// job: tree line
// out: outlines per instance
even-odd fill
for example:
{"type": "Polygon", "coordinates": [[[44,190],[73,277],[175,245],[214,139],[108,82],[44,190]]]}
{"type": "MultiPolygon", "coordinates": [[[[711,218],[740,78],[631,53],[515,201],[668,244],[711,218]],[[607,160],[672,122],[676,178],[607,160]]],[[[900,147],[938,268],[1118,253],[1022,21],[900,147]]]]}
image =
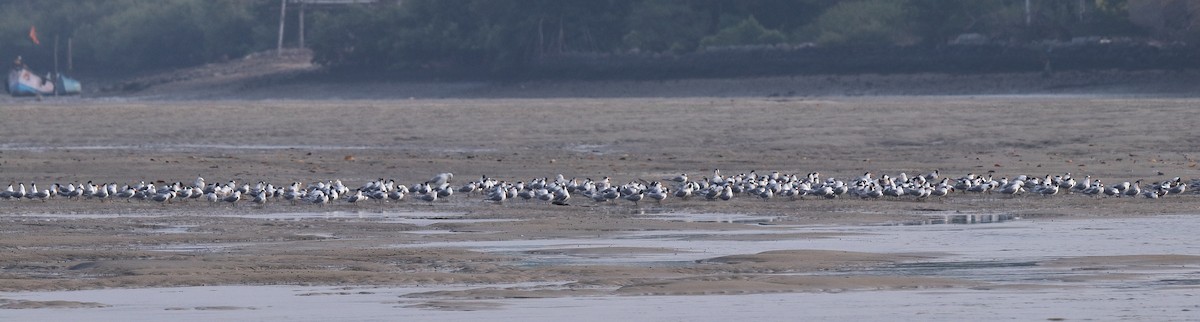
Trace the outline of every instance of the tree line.
{"type": "MultiPolygon", "coordinates": [[[[1127,39],[1164,44],[1200,43],[1200,2],[1184,0],[984,0],[962,1],[922,0],[383,0],[371,4],[307,6],[306,45],[313,50],[315,62],[336,70],[428,71],[454,70],[503,75],[566,56],[597,55],[648,55],[667,58],[685,56],[721,48],[802,47],[837,48],[873,47],[938,48],[963,40],[1010,47],[1048,41],[1068,41],[1081,38],[1127,39]]],[[[274,48],[280,13],[280,0],[10,0],[0,5],[0,54],[23,55],[28,63],[48,66],[54,36],[62,46],[71,38],[76,68],[97,71],[138,71],[194,65],[230,59],[274,48]],[[25,33],[35,24],[42,44],[34,46],[25,33]]],[[[287,25],[296,27],[298,5],[291,4],[287,25]]],[[[289,45],[295,45],[295,28],[287,29],[289,45]]]]}

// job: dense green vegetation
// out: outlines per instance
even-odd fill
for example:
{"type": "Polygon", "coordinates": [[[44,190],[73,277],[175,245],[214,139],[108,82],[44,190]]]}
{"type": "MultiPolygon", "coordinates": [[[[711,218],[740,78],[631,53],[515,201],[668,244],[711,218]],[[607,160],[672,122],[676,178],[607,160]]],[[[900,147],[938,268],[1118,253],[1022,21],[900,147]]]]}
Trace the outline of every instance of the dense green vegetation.
{"type": "MultiPolygon", "coordinates": [[[[570,55],[652,55],[662,57],[690,55],[720,48],[803,47],[835,48],[886,47],[940,48],[967,34],[977,34],[968,39],[993,45],[1016,46],[1089,37],[1121,37],[1163,43],[1200,43],[1199,2],[1184,0],[1030,0],[1028,12],[1025,0],[595,0],[383,0],[373,4],[307,7],[307,42],[319,64],[349,70],[400,70],[407,71],[470,70],[491,74],[512,72],[570,55]]],[[[6,0],[0,6],[0,55],[25,55],[27,63],[49,67],[56,36],[65,54],[66,38],[72,39],[76,69],[99,71],[117,70],[134,71],[194,65],[237,57],[275,47],[280,0],[6,0]],[[36,47],[28,37],[29,26],[36,26],[42,44],[36,47]]],[[[296,45],[296,15],[299,5],[289,6],[287,45],[296,45]]]]}

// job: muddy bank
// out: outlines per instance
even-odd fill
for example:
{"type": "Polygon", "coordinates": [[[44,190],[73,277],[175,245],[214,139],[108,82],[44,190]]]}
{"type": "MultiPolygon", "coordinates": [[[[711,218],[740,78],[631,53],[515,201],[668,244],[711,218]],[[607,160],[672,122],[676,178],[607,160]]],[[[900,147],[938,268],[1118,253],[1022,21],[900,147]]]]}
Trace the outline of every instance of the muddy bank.
{"type": "MultiPolygon", "coordinates": [[[[46,293],[47,298],[20,297],[30,291],[118,289],[220,285],[313,287],[332,286],[414,288],[387,294],[385,308],[446,312],[503,311],[552,300],[669,301],[677,294],[705,297],[821,294],[833,299],[845,293],[920,294],[960,304],[947,292],[973,299],[1012,299],[1034,290],[1052,304],[1068,294],[1108,300],[1133,289],[1164,308],[1183,313],[1175,301],[1194,288],[1196,194],[1172,194],[1159,199],[1094,197],[1076,193],[1049,196],[958,193],[942,198],[838,199],[739,197],[727,202],[671,198],[661,203],[593,202],[580,198],[563,207],[534,201],[493,204],[478,195],[461,194],[433,203],[417,201],[320,205],[273,202],[261,207],[194,200],[163,204],[141,201],[64,200],[0,200],[0,285],[9,304],[61,313],[57,307],[90,307],[82,310],[126,309],[131,304],[46,293]],[[1004,220],[955,224],[957,216],[1003,215],[1004,220]]],[[[726,174],[776,171],[848,179],[870,171],[877,175],[922,174],[936,169],[949,178],[973,174],[997,177],[1071,175],[1110,183],[1200,178],[1190,115],[1196,99],[1090,96],[936,97],[784,98],[525,99],[198,101],[114,100],[47,101],[0,105],[0,183],[168,183],[203,176],[212,182],[276,183],[342,180],[351,188],[382,177],[413,185],[441,172],[455,172],[456,184],[484,176],[513,182],[545,177],[610,178],[617,183],[668,178],[684,173],[699,179],[720,168],[726,174]]],[[[247,314],[273,305],[209,301],[163,304],[159,311],[247,314]]],[[[1071,316],[1091,317],[1079,301],[1071,316]]],[[[1138,318],[1172,317],[1136,311],[1138,318]]]]}

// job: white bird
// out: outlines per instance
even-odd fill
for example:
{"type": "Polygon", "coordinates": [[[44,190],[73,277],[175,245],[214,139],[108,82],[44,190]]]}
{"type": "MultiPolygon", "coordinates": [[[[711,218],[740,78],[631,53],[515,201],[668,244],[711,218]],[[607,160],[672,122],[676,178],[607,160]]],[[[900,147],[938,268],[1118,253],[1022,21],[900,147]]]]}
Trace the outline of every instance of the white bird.
{"type": "Polygon", "coordinates": [[[925,185],[922,185],[922,186],[915,188],[916,193],[915,194],[918,200],[923,200],[928,197],[932,195],[932,191],[933,189],[925,185]]]}
{"type": "Polygon", "coordinates": [[[406,197],[407,193],[407,188],[403,189],[398,188],[396,189],[388,192],[388,196],[387,196],[389,200],[398,201],[402,200],[406,197]]]}
{"type": "Polygon", "coordinates": [[[1180,178],[1176,177],[1172,187],[1169,189],[1169,193],[1172,194],[1181,194],[1185,192],[1187,188],[1187,185],[1182,183],[1180,178]]]}
{"type": "Polygon", "coordinates": [[[94,194],[92,196],[99,199],[103,201],[108,198],[111,194],[109,189],[107,189],[107,186],[103,188],[95,189],[95,190],[94,194]]]}
{"type": "MultiPolygon", "coordinates": [[[[881,191],[874,186],[870,186],[866,192],[864,193],[864,197],[873,199],[882,197],[883,195],[882,191],[881,191]]],[[[934,190],[930,190],[930,194],[933,194],[934,190]]]]}
{"type": "Polygon", "coordinates": [[[27,193],[26,187],[23,183],[19,183],[19,190],[11,194],[11,198],[16,199],[21,199],[25,197],[27,193]]]}
{"type": "Polygon", "coordinates": [[[672,181],[678,183],[683,183],[688,182],[688,177],[686,173],[684,173],[677,176],[671,178],[667,178],[667,180],[672,181]]]}
{"type": "Polygon", "coordinates": [[[519,190],[519,192],[515,195],[518,197],[522,199],[523,200],[530,200],[534,198],[535,194],[533,190],[526,189],[524,190],[519,190]]]}
{"type": "Polygon", "coordinates": [[[458,192],[462,193],[466,193],[469,194],[474,192],[479,187],[479,183],[472,181],[474,182],[469,182],[465,184],[458,189],[458,192]]]}
{"type": "Polygon", "coordinates": [[[674,196],[685,199],[689,198],[693,193],[693,186],[689,183],[684,183],[674,194],[674,196]]]}
{"type": "Polygon", "coordinates": [[[448,187],[444,187],[435,191],[437,195],[438,198],[447,198],[453,195],[454,191],[455,190],[448,187]]]}
{"type": "Polygon", "coordinates": [[[40,191],[37,190],[35,184],[34,189],[31,193],[32,196],[31,199],[36,199],[45,202],[51,195],[51,191],[47,189],[44,189],[40,191]]]}
{"type": "Polygon", "coordinates": [[[315,190],[309,197],[309,202],[315,204],[323,205],[327,204],[330,200],[329,196],[325,194],[322,190],[315,190]]]}
{"type": "Polygon", "coordinates": [[[1053,195],[1058,193],[1061,185],[1057,185],[1050,183],[1045,185],[1041,188],[1037,190],[1037,194],[1038,193],[1043,196],[1048,196],[1053,195]]]}
{"type": "Polygon", "coordinates": [[[157,194],[151,197],[152,201],[163,203],[169,203],[175,196],[175,192],[168,190],[162,193],[157,194]]]}
{"type": "Polygon", "coordinates": [[[947,184],[942,184],[934,188],[931,192],[931,196],[941,197],[947,195],[951,192],[953,192],[953,187],[947,184]]]}
{"type": "Polygon", "coordinates": [[[487,201],[492,201],[496,203],[503,203],[507,198],[507,193],[502,186],[497,186],[489,193],[485,199],[487,201]]]}
{"type": "Polygon", "coordinates": [[[774,192],[770,189],[761,186],[758,192],[758,197],[764,200],[768,200],[772,198],[774,194],[774,192]]]}
{"type": "Polygon", "coordinates": [[[435,186],[439,186],[447,184],[451,181],[453,177],[453,173],[440,173],[431,178],[427,183],[435,186]]]}
{"type": "Polygon", "coordinates": [[[732,199],[733,195],[733,190],[732,186],[726,185],[717,196],[720,200],[724,201],[728,201],[732,199]]]}
{"type": "Polygon", "coordinates": [[[42,191],[40,191],[35,183],[31,183],[31,191],[25,196],[29,199],[39,199],[43,201],[50,196],[48,190],[44,191],[44,196],[42,191]]]}
{"type": "Polygon", "coordinates": [[[252,202],[261,206],[261,205],[265,205],[268,199],[266,191],[259,191],[254,197],[252,201],[252,202]]]}
{"type": "Polygon", "coordinates": [[[938,180],[940,176],[939,174],[939,170],[936,169],[931,172],[927,174],[923,175],[924,179],[928,182],[932,182],[938,180]]]}
{"type": "Polygon", "coordinates": [[[656,184],[652,186],[646,193],[646,197],[648,197],[660,203],[669,196],[668,195],[667,191],[662,189],[662,187],[656,184]]]}
{"type": "Polygon", "coordinates": [[[999,192],[1003,194],[1012,195],[1018,194],[1023,192],[1023,185],[1018,183],[1009,184],[1001,188],[999,192]]]}
{"type": "Polygon", "coordinates": [[[346,196],[345,201],[350,203],[354,203],[367,200],[369,198],[363,195],[361,190],[356,190],[355,193],[350,195],[346,196]]]}
{"type": "Polygon", "coordinates": [[[638,207],[638,202],[642,200],[645,197],[644,192],[640,191],[636,192],[637,193],[627,195],[623,197],[625,199],[633,202],[636,208],[637,205],[638,207]]]}
{"type": "Polygon", "coordinates": [[[1140,194],[1141,192],[1140,184],[1141,180],[1140,179],[1136,181],[1125,190],[1124,194],[1127,196],[1136,196],[1140,194]]]}
{"type": "Polygon", "coordinates": [[[232,195],[226,197],[222,199],[224,202],[228,202],[232,204],[236,207],[237,203],[241,198],[241,194],[243,193],[239,190],[235,190],[232,195]]]}
{"type": "MultiPolygon", "coordinates": [[[[136,190],[126,186],[125,188],[121,189],[115,193],[109,193],[109,195],[118,199],[123,199],[130,203],[132,197],[133,198],[136,194],[136,190]]],[[[106,189],[100,189],[103,190],[108,190],[106,189]]]]}
{"type": "Polygon", "coordinates": [[[720,169],[714,169],[713,175],[711,179],[711,183],[719,185],[724,185],[727,181],[720,173],[720,169]]]}
{"type": "Polygon", "coordinates": [[[435,191],[430,193],[422,194],[416,197],[418,199],[423,201],[432,202],[436,201],[438,199],[438,195],[435,191]]]}
{"type": "Polygon", "coordinates": [[[12,196],[15,192],[14,186],[11,183],[4,191],[0,192],[0,199],[8,199],[12,197],[12,196]]]}
{"type": "Polygon", "coordinates": [[[534,190],[534,194],[537,199],[548,202],[548,201],[552,201],[554,197],[552,192],[548,189],[545,188],[534,190]]]}
{"type": "Polygon", "coordinates": [[[567,202],[571,197],[571,196],[567,189],[560,188],[554,191],[554,198],[551,203],[555,205],[565,206],[569,204],[567,202]]]}

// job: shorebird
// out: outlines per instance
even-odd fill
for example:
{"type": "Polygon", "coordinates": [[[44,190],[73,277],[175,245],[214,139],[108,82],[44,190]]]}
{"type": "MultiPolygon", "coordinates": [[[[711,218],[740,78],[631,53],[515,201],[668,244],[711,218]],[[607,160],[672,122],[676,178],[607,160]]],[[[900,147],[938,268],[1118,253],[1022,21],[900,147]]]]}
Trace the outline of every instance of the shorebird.
{"type": "Polygon", "coordinates": [[[431,178],[426,184],[431,184],[435,186],[439,186],[447,184],[451,181],[453,177],[453,173],[440,173],[431,178]]]}
{"type": "Polygon", "coordinates": [[[683,183],[688,182],[688,177],[686,173],[684,173],[677,176],[671,178],[667,178],[668,181],[670,181],[682,184],[683,183]]]}
{"type": "Polygon", "coordinates": [[[153,201],[161,203],[169,203],[176,196],[174,191],[167,190],[162,193],[156,194],[150,198],[153,201]]]}
{"type": "Polygon", "coordinates": [[[1010,195],[1015,195],[1020,193],[1024,191],[1023,185],[1019,181],[1012,183],[1002,187],[999,191],[1000,193],[1010,195]]]}
{"type": "Polygon", "coordinates": [[[1110,197],[1115,196],[1120,196],[1121,192],[1121,190],[1116,186],[1111,186],[1104,189],[1103,192],[1106,196],[1110,197]]]}
{"type": "Polygon", "coordinates": [[[109,189],[107,189],[107,185],[103,186],[105,187],[96,188],[94,193],[91,195],[103,202],[105,200],[110,197],[111,194],[109,189]]]}
{"type": "Polygon", "coordinates": [[[252,202],[261,206],[265,206],[266,202],[267,202],[268,198],[266,191],[259,191],[258,193],[254,195],[252,202]]]}
{"type": "Polygon", "coordinates": [[[554,205],[566,206],[568,201],[571,197],[569,190],[560,188],[554,191],[554,197],[551,203],[554,205]]]}
{"type": "Polygon", "coordinates": [[[327,204],[331,200],[328,195],[323,192],[325,191],[320,190],[316,190],[309,194],[308,201],[314,204],[323,205],[327,204]]]}
{"type": "Polygon", "coordinates": [[[688,199],[693,193],[693,186],[689,183],[685,183],[679,188],[678,188],[674,194],[674,196],[684,199],[688,199]]]}
{"type": "Polygon", "coordinates": [[[638,202],[642,200],[645,196],[644,192],[640,191],[636,192],[637,193],[627,195],[623,197],[625,199],[633,202],[636,208],[637,205],[638,207],[638,202]]]}
{"type": "Polygon", "coordinates": [[[465,184],[458,189],[458,192],[470,195],[471,194],[476,191],[476,189],[480,188],[481,184],[478,182],[473,181],[465,184]]]}
{"type": "MultiPolygon", "coordinates": [[[[518,191],[516,194],[516,196],[523,200],[527,200],[525,201],[531,200],[536,197],[534,190],[528,189],[520,190],[522,189],[517,189],[518,191]]],[[[503,190],[501,191],[506,193],[507,195],[507,192],[503,190]]]]}
{"type": "MultiPolygon", "coordinates": [[[[40,198],[38,197],[40,192],[36,184],[37,183],[31,183],[31,191],[28,192],[25,196],[26,198],[31,200],[40,198]]],[[[48,194],[46,197],[48,198],[48,194]]]]}
{"type": "Polygon", "coordinates": [[[423,201],[430,202],[432,203],[438,199],[438,195],[435,191],[430,193],[422,194],[417,196],[416,198],[423,201]]]}
{"type": "Polygon", "coordinates": [[[916,188],[915,189],[916,193],[915,196],[916,196],[918,200],[924,200],[928,197],[932,195],[932,188],[929,187],[925,185],[923,185],[916,188]]]}
{"type": "Polygon", "coordinates": [[[19,190],[16,191],[10,194],[11,198],[19,200],[25,197],[27,193],[26,187],[23,183],[19,183],[19,190]]]}
{"type": "Polygon", "coordinates": [[[435,191],[437,196],[439,199],[446,198],[447,198],[453,195],[454,191],[454,190],[448,187],[444,187],[441,189],[439,189],[435,191]]]}
{"type": "Polygon", "coordinates": [[[668,197],[668,191],[663,189],[655,182],[657,184],[652,186],[646,193],[646,197],[656,201],[656,202],[660,203],[668,197]]]}
{"type": "Polygon", "coordinates": [[[1124,195],[1129,196],[1137,196],[1141,193],[1141,189],[1140,187],[1141,179],[1137,180],[1124,191],[1124,195]]]}
{"type": "Polygon", "coordinates": [[[0,199],[39,200],[46,202],[57,200],[122,198],[130,202],[137,200],[167,204],[187,204],[174,201],[203,197],[211,202],[226,201],[236,206],[242,197],[251,198],[256,204],[265,205],[273,198],[282,198],[295,204],[299,200],[320,204],[343,200],[351,203],[373,199],[380,203],[403,200],[410,191],[424,191],[415,197],[430,202],[440,199],[450,201],[456,192],[466,195],[486,194],[484,200],[498,203],[515,198],[545,201],[554,205],[565,205],[573,192],[598,202],[611,202],[620,197],[639,206],[647,197],[660,203],[671,196],[687,199],[698,194],[706,200],[730,200],[736,197],[754,196],[766,200],[777,196],[796,197],[814,195],[832,199],[844,194],[866,199],[873,199],[885,196],[923,200],[932,196],[948,196],[957,185],[974,192],[996,191],[1008,195],[1034,193],[1046,197],[1074,192],[1090,196],[1140,196],[1157,199],[1174,194],[1187,194],[1189,188],[1200,187],[1200,178],[1185,182],[1180,176],[1142,186],[1141,180],[1106,186],[1099,177],[1087,176],[1073,180],[1071,172],[1057,176],[1033,177],[1022,175],[994,180],[994,170],[982,176],[971,174],[957,178],[933,173],[909,177],[906,173],[899,173],[894,177],[884,174],[876,177],[870,170],[845,182],[832,178],[821,178],[819,172],[811,172],[805,175],[775,171],[753,172],[723,177],[718,170],[713,170],[714,177],[693,181],[684,174],[661,181],[634,180],[623,184],[613,184],[614,179],[607,177],[600,181],[569,179],[559,173],[552,178],[538,177],[514,184],[482,176],[478,180],[451,186],[452,175],[448,172],[438,174],[428,182],[414,185],[412,190],[384,177],[354,185],[359,189],[348,189],[341,179],[334,179],[276,186],[268,182],[242,183],[231,180],[226,183],[206,183],[203,177],[197,175],[191,187],[180,182],[144,181],[121,185],[115,182],[98,184],[56,183],[49,189],[43,189],[32,182],[28,184],[15,181],[0,191],[0,199]]]}
{"type": "MultiPolygon", "coordinates": [[[[945,196],[952,192],[954,188],[951,185],[943,183],[935,187],[931,192],[931,196],[935,196],[940,197],[945,196]]],[[[945,182],[945,180],[942,181],[945,182]]]]}
{"type": "Polygon", "coordinates": [[[33,190],[30,194],[30,199],[35,199],[44,202],[52,195],[51,191],[47,189],[38,190],[35,183],[33,186],[33,190]]]}
{"type": "Polygon", "coordinates": [[[400,187],[394,190],[388,192],[387,199],[394,201],[401,201],[406,197],[407,193],[407,189],[402,184],[400,187]]]}
{"type": "Polygon", "coordinates": [[[356,190],[354,194],[349,195],[345,197],[345,201],[351,203],[357,203],[355,202],[363,201],[368,199],[370,199],[362,194],[362,190],[356,190]]]}
{"type": "Polygon", "coordinates": [[[936,169],[931,172],[922,176],[925,180],[925,181],[930,182],[937,181],[940,177],[939,170],[936,169]]]}
{"type": "Polygon", "coordinates": [[[236,208],[237,202],[241,199],[241,195],[243,193],[239,190],[235,190],[232,195],[230,195],[222,199],[222,201],[232,203],[236,208]]]}
{"type": "Polygon", "coordinates": [[[828,186],[823,186],[817,187],[808,193],[808,194],[823,197],[829,199],[837,198],[835,197],[837,196],[834,192],[833,188],[828,186]]]}
{"type": "Polygon", "coordinates": [[[485,199],[485,201],[491,201],[497,203],[503,203],[507,198],[507,193],[503,187],[497,186],[489,193],[485,199]]]}
{"type": "Polygon", "coordinates": [[[1048,196],[1053,195],[1058,193],[1061,185],[1056,185],[1052,183],[1045,185],[1036,192],[1043,196],[1048,196]]]}
{"type": "Polygon", "coordinates": [[[1187,188],[1187,185],[1182,183],[1180,177],[1176,177],[1171,185],[1173,185],[1169,189],[1169,194],[1181,194],[1185,192],[1187,188]]]}

